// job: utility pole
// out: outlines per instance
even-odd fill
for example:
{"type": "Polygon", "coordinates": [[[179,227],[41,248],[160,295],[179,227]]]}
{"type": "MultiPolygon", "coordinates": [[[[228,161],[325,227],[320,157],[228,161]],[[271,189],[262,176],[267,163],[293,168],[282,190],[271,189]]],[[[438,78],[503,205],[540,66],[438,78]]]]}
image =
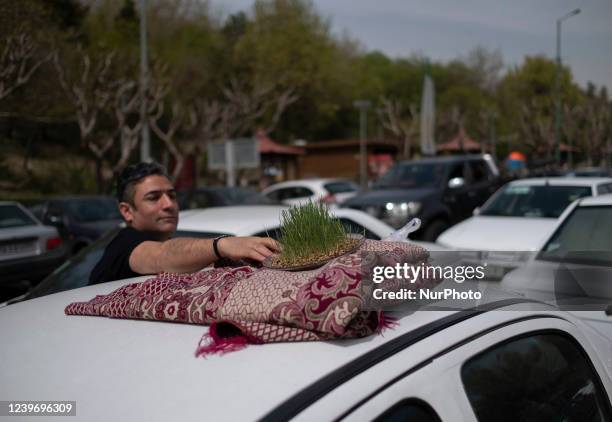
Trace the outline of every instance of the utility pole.
{"type": "Polygon", "coordinates": [[[354,103],[354,107],[360,109],[360,183],[362,191],[367,190],[367,142],[367,111],[371,104],[369,100],[356,100],[354,103]]]}
{"type": "Polygon", "coordinates": [[[491,154],[493,158],[497,159],[496,148],[496,130],[495,123],[498,116],[496,112],[492,110],[491,110],[489,115],[490,129],[490,142],[491,154]]]}
{"type": "Polygon", "coordinates": [[[580,13],[581,9],[576,9],[557,19],[556,24],[556,61],[555,84],[555,92],[556,96],[555,101],[555,123],[554,127],[555,133],[555,161],[558,168],[561,168],[560,133],[561,133],[562,117],[561,90],[561,23],[565,20],[580,13]]]}
{"type": "Polygon", "coordinates": [[[145,162],[149,162],[152,160],[150,148],[150,138],[147,111],[147,97],[148,75],[147,44],[147,30],[146,25],[147,17],[146,4],[147,0],[141,0],[140,29],[140,62],[141,66],[140,89],[141,102],[140,113],[140,118],[143,123],[141,136],[140,155],[141,161],[145,162]]]}

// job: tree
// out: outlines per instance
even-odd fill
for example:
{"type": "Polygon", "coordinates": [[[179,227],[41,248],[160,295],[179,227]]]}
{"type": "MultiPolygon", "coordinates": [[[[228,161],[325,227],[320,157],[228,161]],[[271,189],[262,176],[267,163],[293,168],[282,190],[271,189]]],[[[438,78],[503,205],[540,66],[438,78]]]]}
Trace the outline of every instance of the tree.
{"type": "Polygon", "coordinates": [[[405,105],[399,100],[393,100],[383,97],[380,101],[380,106],[377,111],[383,127],[401,140],[399,145],[402,159],[411,159],[411,148],[414,137],[418,131],[419,118],[419,114],[414,104],[405,105]]]}
{"type": "Polygon", "coordinates": [[[30,35],[24,32],[20,32],[11,36],[4,40],[4,45],[0,59],[0,101],[6,97],[14,91],[28,82],[41,65],[50,60],[52,53],[40,54],[37,44],[30,35]]]}
{"type": "Polygon", "coordinates": [[[142,124],[139,113],[140,95],[137,84],[133,81],[116,75],[113,71],[115,52],[108,52],[92,57],[80,47],[76,53],[80,63],[72,65],[68,70],[67,61],[61,61],[59,53],[53,56],[61,87],[71,103],[79,128],[82,145],[92,156],[95,163],[97,184],[99,192],[107,191],[109,178],[120,172],[127,164],[131,154],[138,142],[138,134],[142,124]],[[110,166],[110,176],[104,174],[105,162],[113,155],[117,156],[114,164],[110,166]]]}

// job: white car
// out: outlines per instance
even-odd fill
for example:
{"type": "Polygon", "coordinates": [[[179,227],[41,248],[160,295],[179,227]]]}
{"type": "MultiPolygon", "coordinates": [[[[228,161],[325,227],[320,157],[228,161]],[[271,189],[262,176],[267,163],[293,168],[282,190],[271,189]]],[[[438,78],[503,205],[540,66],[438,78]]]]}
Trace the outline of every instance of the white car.
{"type": "Polygon", "coordinates": [[[9,296],[23,293],[20,289],[27,289],[29,284],[38,282],[62,263],[66,257],[66,249],[58,232],[55,227],[43,225],[31,212],[17,202],[3,201],[0,204],[0,298],[6,300],[9,296]]]}
{"type": "MultiPolygon", "coordinates": [[[[288,210],[287,206],[230,206],[226,207],[217,207],[195,210],[187,210],[180,213],[179,222],[177,230],[183,235],[188,234],[192,232],[200,237],[214,237],[225,234],[229,234],[237,236],[269,236],[275,238],[280,236],[281,215],[283,210],[288,210]]],[[[365,233],[366,238],[378,240],[386,237],[395,230],[374,217],[360,211],[349,209],[330,209],[331,213],[340,220],[345,227],[352,233],[365,233]]]]}
{"type": "Polygon", "coordinates": [[[538,253],[523,266],[507,274],[501,282],[503,288],[519,292],[529,297],[537,298],[541,300],[559,302],[570,301],[572,309],[583,309],[593,303],[612,305],[612,220],[612,195],[603,195],[598,197],[585,198],[573,204],[562,216],[551,236],[543,242],[538,253]]]}
{"type": "Polygon", "coordinates": [[[445,247],[461,251],[469,262],[488,262],[491,279],[499,279],[506,273],[526,261],[541,245],[544,240],[551,234],[558,222],[558,218],[571,203],[579,198],[604,194],[612,191],[612,178],[558,178],[536,178],[513,181],[500,188],[482,207],[476,210],[474,216],[448,229],[438,237],[437,243],[445,247]]]}
{"type": "MultiPolygon", "coordinates": [[[[278,239],[280,235],[281,212],[289,208],[285,206],[256,205],[254,206],[237,206],[215,207],[182,211],[180,215],[178,229],[175,236],[204,237],[210,238],[225,234],[240,236],[270,236],[278,239]]],[[[18,299],[29,299],[80,287],[87,286],[90,272],[102,256],[105,248],[115,235],[116,230],[108,233],[68,261],[45,279],[24,297],[18,299]]],[[[366,238],[377,240],[385,238],[395,230],[390,226],[371,216],[360,211],[349,209],[332,209],[331,213],[338,218],[349,232],[365,234],[366,238]]],[[[439,245],[424,242],[415,242],[431,251],[445,251],[439,245]]],[[[13,303],[9,301],[0,303],[0,307],[13,303]]],[[[450,261],[456,258],[446,258],[450,261]]]]}
{"type": "Polygon", "coordinates": [[[315,178],[311,179],[307,179],[288,181],[271,185],[262,191],[262,194],[271,200],[277,202],[287,205],[300,205],[309,201],[318,202],[323,202],[332,205],[339,204],[357,194],[359,190],[358,186],[350,180],[333,178],[315,178]]]}
{"type": "Polygon", "coordinates": [[[84,301],[147,277],[141,277],[72,290],[0,308],[3,346],[0,350],[1,395],[3,416],[10,411],[7,401],[53,400],[75,402],[76,416],[64,419],[90,422],[114,420],[155,421],[328,421],[415,420],[422,421],[609,420],[612,416],[611,342],[579,319],[552,307],[518,298],[491,302],[476,309],[461,311],[424,310],[415,312],[392,312],[398,325],[378,336],[334,341],[253,345],[234,353],[202,359],[193,357],[199,339],[209,328],[190,324],[64,315],[64,307],[73,301],[84,301]]]}

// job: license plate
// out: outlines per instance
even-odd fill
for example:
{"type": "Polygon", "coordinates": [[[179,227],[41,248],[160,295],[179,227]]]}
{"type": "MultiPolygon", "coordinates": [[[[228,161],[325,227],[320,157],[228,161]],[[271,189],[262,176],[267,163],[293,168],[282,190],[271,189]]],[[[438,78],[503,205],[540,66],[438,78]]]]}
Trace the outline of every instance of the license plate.
{"type": "Polygon", "coordinates": [[[34,252],[36,249],[36,241],[17,241],[19,242],[4,243],[0,245],[0,256],[7,256],[18,255],[29,252],[34,252]]]}

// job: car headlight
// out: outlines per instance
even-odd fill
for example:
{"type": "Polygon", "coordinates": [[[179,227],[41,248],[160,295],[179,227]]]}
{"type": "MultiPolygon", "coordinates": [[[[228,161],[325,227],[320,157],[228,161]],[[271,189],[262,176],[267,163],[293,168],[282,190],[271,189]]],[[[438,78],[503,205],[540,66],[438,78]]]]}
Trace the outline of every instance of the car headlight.
{"type": "Polygon", "coordinates": [[[406,202],[396,203],[390,202],[386,203],[385,208],[385,213],[389,216],[407,217],[415,215],[419,212],[421,207],[421,203],[419,202],[409,201],[411,202],[406,202]]]}
{"type": "Polygon", "coordinates": [[[417,215],[421,208],[422,203],[413,201],[403,202],[399,203],[391,202],[387,202],[384,207],[383,214],[383,220],[388,221],[392,226],[396,227],[405,224],[410,217],[417,215]]]}

